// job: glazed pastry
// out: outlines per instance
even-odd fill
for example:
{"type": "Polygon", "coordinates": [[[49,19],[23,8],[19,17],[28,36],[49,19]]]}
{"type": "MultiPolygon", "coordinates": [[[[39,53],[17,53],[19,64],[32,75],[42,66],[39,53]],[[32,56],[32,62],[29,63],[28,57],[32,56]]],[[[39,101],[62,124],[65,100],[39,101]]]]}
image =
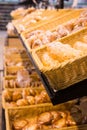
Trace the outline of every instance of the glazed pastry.
{"type": "Polygon", "coordinates": [[[22,119],[18,120],[17,120],[13,122],[13,128],[16,130],[20,130],[27,125],[28,122],[26,121],[28,120],[22,119]]]}
{"type": "Polygon", "coordinates": [[[26,97],[30,95],[30,91],[27,89],[23,89],[21,93],[24,100],[25,98],[26,100],[26,97]]]}
{"type": "Polygon", "coordinates": [[[50,112],[45,112],[41,114],[40,114],[38,118],[38,119],[39,124],[43,124],[46,125],[44,124],[49,125],[50,124],[52,120],[52,116],[50,112]]]}
{"type": "Polygon", "coordinates": [[[22,130],[39,130],[39,125],[37,124],[29,124],[25,126],[22,130]]]}
{"type": "Polygon", "coordinates": [[[53,123],[58,120],[61,119],[61,114],[59,112],[55,111],[51,111],[52,117],[53,115],[52,123],[53,123]]]}
{"type": "Polygon", "coordinates": [[[5,83],[5,87],[8,88],[18,88],[18,87],[16,83],[15,79],[7,80],[6,78],[5,83]]]}
{"type": "Polygon", "coordinates": [[[27,96],[26,98],[29,104],[30,105],[34,105],[35,103],[35,98],[32,96],[27,96]]]}
{"type": "Polygon", "coordinates": [[[38,104],[43,103],[43,99],[40,95],[36,95],[35,98],[35,104],[38,104]]]}
{"type": "Polygon", "coordinates": [[[37,95],[38,92],[35,90],[31,88],[29,90],[31,96],[33,96],[37,95]]]}
{"type": "Polygon", "coordinates": [[[62,118],[58,120],[53,123],[53,128],[62,128],[66,126],[66,119],[64,118],[62,118]]]}
{"type": "MultiPolygon", "coordinates": [[[[44,112],[43,112],[37,115],[32,118],[29,117],[29,120],[27,117],[27,120],[30,122],[21,129],[23,130],[37,130],[48,129],[61,128],[66,127],[68,128],[70,126],[74,126],[78,125],[85,124],[87,120],[86,116],[83,116],[79,106],[75,105],[73,106],[72,106],[71,110],[66,111],[66,110],[64,111],[50,110],[47,112],[48,111],[44,112]]],[[[19,125],[17,124],[16,126],[20,126],[20,123],[19,125]]],[[[26,117],[22,119],[25,119],[26,121],[26,118],[26,117]]],[[[16,121],[17,120],[13,121],[16,122],[16,121]]],[[[13,124],[15,124],[14,122],[13,124]]]]}
{"type": "Polygon", "coordinates": [[[6,107],[11,108],[17,107],[17,106],[16,102],[12,102],[12,101],[9,103],[10,102],[6,102],[6,107]]]}
{"type": "Polygon", "coordinates": [[[50,99],[46,91],[44,89],[43,92],[42,90],[40,94],[42,101],[43,99],[43,103],[48,102],[50,102],[50,99]]]}
{"type": "Polygon", "coordinates": [[[18,99],[20,100],[16,100],[18,101],[16,102],[18,106],[24,106],[28,105],[28,101],[25,99],[18,99]]]}
{"type": "Polygon", "coordinates": [[[12,99],[14,102],[22,98],[22,96],[21,92],[15,91],[14,91],[12,95],[12,99]]]}
{"type": "Polygon", "coordinates": [[[30,89],[24,89],[19,91],[15,90],[13,91],[9,90],[11,91],[7,90],[4,90],[3,93],[3,97],[5,100],[5,102],[7,106],[8,107],[14,106],[12,107],[19,106],[34,105],[42,103],[46,103],[50,102],[50,99],[45,90],[40,90],[40,91],[32,89],[33,88],[28,88],[30,89]]]}
{"type": "Polygon", "coordinates": [[[8,102],[12,101],[12,93],[8,90],[4,90],[3,93],[3,97],[6,99],[4,100],[8,102]]]}

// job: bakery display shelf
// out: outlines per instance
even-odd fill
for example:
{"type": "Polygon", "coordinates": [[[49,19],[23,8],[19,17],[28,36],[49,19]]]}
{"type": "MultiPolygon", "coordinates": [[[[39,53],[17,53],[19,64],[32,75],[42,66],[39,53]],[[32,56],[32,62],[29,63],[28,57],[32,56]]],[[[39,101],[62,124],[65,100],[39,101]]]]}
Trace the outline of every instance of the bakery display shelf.
{"type": "MultiPolygon", "coordinates": [[[[14,108],[11,109],[11,108],[7,110],[2,109],[2,118],[1,116],[2,120],[1,129],[4,130],[8,129],[6,130],[13,130],[11,128],[11,124],[12,118],[10,118],[11,116],[12,115],[15,120],[14,114],[15,112],[15,115],[18,115],[17,119],[18,118],[20,114],[22,117],[27,113],[28,117],[29,115],[31,119],[32,114],[35,115],[37,115],[42,112],[54,110],[55,112],[57,108],[57,110],[62,110],[63,111],[67,109],[69,110],[73,105],[75,103],[71,102],[73,103],[68,104],[70,103],[66,103],[65,105],[63,104],[56,106],[53,107],[53,106],[48,107],[50,106],[41,106],[32,108],[26,107],[24,109],[20,108],[17,109],[16,107],[16,109],[14,108]]],[[[87,130],[87,124],[82,124],[84,125],[78,125],[67,127],[61,128],[58,129],[60,130],[87,130]]],[[[57,129],[59,128],[54,128],[54,130],[59,130],[57,129]]],[[[50,130],[53,130],[53,128],[51,129],[50,127],[50,130]]]]}
{"type": "Polygon", "coordinates": [[[22,44],[26,50],[27,53],[30,59],[36,70],[36,71],[41,79],[42,82],[50,98],[53,105],[54,105],[66,102],[80,97],[87,96],[87,89],[86,85],[87,83],[87,79],[84,80],[74,84],[75,85],[71,85],[70,87],[57,91],[53,90],[48,81],[45,75],[40,71],[33,58],[31,54],[25,44],[22,38],[19,33],[18,33],[16,29],[15,28],[16,33],[20,39],[22,44]]]}

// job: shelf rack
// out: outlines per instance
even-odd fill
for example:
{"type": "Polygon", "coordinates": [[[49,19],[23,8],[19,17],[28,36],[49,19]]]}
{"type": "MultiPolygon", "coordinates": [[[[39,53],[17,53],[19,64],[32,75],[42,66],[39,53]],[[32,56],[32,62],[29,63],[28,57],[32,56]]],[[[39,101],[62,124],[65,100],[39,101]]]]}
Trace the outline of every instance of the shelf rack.
{"type": "Polygon", "coordinates": [[[31,54],[27,48],[22,38],[18,32],[17,31],[15,27],[15,29],[16,33],[21,41],[22,44],[26,50],[27,53],[30,59],[36,70],[36,71],[40,78],[50,98],[53,105],[61,104],[62,103],[78,98],[85,96],[87,96],[87,79],[84,80],[70,86],[69,87],[55,92],[51,87],[45,75],[40,71],[33,58],[31,54]]]}

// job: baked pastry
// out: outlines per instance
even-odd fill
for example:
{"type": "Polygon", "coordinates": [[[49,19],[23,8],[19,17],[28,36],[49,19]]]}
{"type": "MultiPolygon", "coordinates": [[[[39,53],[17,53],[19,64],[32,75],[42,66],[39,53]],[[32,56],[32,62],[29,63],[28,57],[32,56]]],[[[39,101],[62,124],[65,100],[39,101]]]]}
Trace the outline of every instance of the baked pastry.
{"type": "Polygon", "coordinates": [[[14,130],[18,130],[16,129],[19,128],[19,127],[14,127],[16,126],[20,126],[20,123],[21,124],[21,120],[25,120],[22,122],[25,122],[21,125],[22,126],[22,128],[20,127],[20,129],[25,130],[27,129],[32,130],[42,130],[43,128],[46,129],[64,128],[65,127],[74,126],[83,124],[82,122],[83,118],[82,116],[82,112],[78,106],[74,106],[71,108],[72,109],[67,111],[66,109],[65,111],[59,110],[61,111],[56,110],[52,110],[40,113],[39,115],[38,113],[38,117],[36,114],[33,118],[29,118],[29,119],[25,117],[21,117],[24,119],[16,119],[13,121],[14,130]],[[26,121],[27,119],[27,124],[25,123],[26,121]],[[20,122],[18,125],[18,123],[19,121],[20,120],[20,122]]]}
{"type": "Polygon", "coordinates": [[[30,76],[29,75],[28,71],[24,69],[25,70],[21,70],[17,72],[17,77],[16,81],[17,85],[18,86],[22,88],[25,86],[25,87],[29,87],[32,80],[30,76]]]}
{"type": "Polygon", "coordinates": [[[73,47],[78,50],[80,50],[84,53],[87,54],[87,43],[82,42],[78,41],[74,44],[74,46],[73,47]]]}
{"type": "Polygon", "coordinates": [[[50,66],[54,66],[60,62],[56,60],[56,61],[52,58],[48,52],[44,52],[44,54],[42,56],[41,60],[44,66],[49,67],[50,66]]]}
{"type": "Polygon", "coordinates": [[[49,55],[50,55],[53,60],[58,60],[59,62],[60,63],[65,61],[68,60],[78,57],[82,55],[82,52],[79,50],[77,50],[73,48],[68,44],[63,44],[59,42],[54,42],[50,44],[47,46],[47,51],[49,55]]]}
{"type": "Polygon", "coordinates": [[[35,90],[31,88],[27,89],[25,89],[17,91],[16,90],[12,91],[6,90],[3,91],[3,97],[5,101],[6,107],[13,107],[17,106],[15,107],[29,105],[34,105],[42,103],[49,103],[50,101],[50,99],[46,91],[42,89],[43,90],[39,90],[35,89],[35,90]]]}

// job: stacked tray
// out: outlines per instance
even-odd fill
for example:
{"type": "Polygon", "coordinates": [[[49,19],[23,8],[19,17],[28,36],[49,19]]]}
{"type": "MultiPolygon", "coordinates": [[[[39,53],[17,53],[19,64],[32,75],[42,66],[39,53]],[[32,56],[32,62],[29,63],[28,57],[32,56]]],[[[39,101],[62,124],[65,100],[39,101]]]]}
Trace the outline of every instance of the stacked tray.
{"type": "MultiPolygon", "coordinates": [[[[86,40],[84,39],[87,35],[87,28],[86,28],[82,30],[77,32],[77,33],[72,34],[71,36],[68,36],[65,38],[60,39],[62,40],[56,41],[45,46],[41,48],[36,49],[35,52],[32,53],[34,59],[36,63],[39,68],[39,69],[46,77],[49,82],[50,86],[56,91],[63,89],[70,86],[71,85],[76,83],[87,78],[87,69],[86,71],[87,62],[86,64],[87,59],[86,44],[86,40]],[[74,51],[75,51],[76,55],[76,56],[69,58],[71,57],[67,57],[68,55],[66,51],[68,49],[68,51],[74,51]],[[58,50],[61,47],[65,47],[65,51],[63,52],[55,52],[54,48],[57,48],[58,46],[58,50]],[[48,56],[46,60],[45,55],[48,56]],[[78,50],[73,50],[76,48],[78,50]],[[56,61],[57,59],[58,57],[58,62],[56,61]],[[65,55],[62,54],[65,52],[65,55]],[[62,44],[59,43],[61,42],[62,44]],[[85,48],[84,46],[85,43],[85,48]],[[53,51],[52,49],[53,46],[53,51]],[[76,42],[76,46],[75,44],[76,42]],[[71,50],[69,50],[70,48],[71,50]],[[82,53],[81,51],[82,49],[82,53]],[[53,54],[53,58],[52,56],[53,54]],[[65,57],[65,61],[64,59],[65,57]],[[80,44],[82,45],[79,45],[80,44]],[[71,46],[68,46],[69,45],[71,46]],[[72,46],[72,49],[71,48],[72,46]],[[57,55],[59,56],[56,56],[57,55]]],[[[69,54],[69,56],[72,55],[71,52],[69,54]]]]}
{"type": "Polygon", "coordinates": [[[24,88],[25,86],[29,87],[32,86],[36,87],[37,85],[37,87],[41,85],[41,82],[38,76],[35,71],[35,69],[27,56],[27,55],[23,49],[9,47],[5,47],[4,60],[4,86],[3,84],[4,88],[22,88],[20,87],[24,88]],[[25,79],[27,78],[26,82],[24,84],[23,81],[24,83],[24,79],[25,79]],[[17,83],[19,84],[21,85],[17,85],[17,83]],[[23,84],[22,86],[22,82],[23,84]],[[21,56],[22,55],[24,56],[21,56]]]}
{"type": "Polygon", "coordinates": [[[84,20],[85,18],[85,13],[83,13],[87,11],[83,10],[72,10],[70,13],[66,14],[65,15],[60,17],[61,18],[56,18],[56,20],[54,19],[49,22],[46,24],[43,23],[43,25],[38,25],[40,26],[37,25],[34,29],[32,26],[32,31],[29,27],[28,31],[26,31],[22,33],[21,34],[22,42],[23,40],[24,44],[31,54],[32,52],[32,50],[37,48],[54,41],[60,39],[65,36],[72,34],[70,33],[75,33],[75,32],[84,28],[85,26],[86,28],[86,24],[84,22],[83,24],[79,22],[81,22],[81,16],[84,20]]]}
{"type": "MultiPolygon", "coordinates": [[[[69,13],[65,13],[69,11],[64,10],[64,15],[60,17],[52,19],[49,22],[45,23],[36,25],[38,26],[33,27],[33,26],[25,31],[22,33],[18,34],[30,58],[35,67],[35,68],[41,79],[48,93],[53,104],[61,103],[71,99],[76,98],[80,96],[87,95],[86,92],[86,87],[83,91],[82,88],[82,86],[87,82],[86,79],[86,73],[83,78],[83,76],[81,76],[81,73],[84,73],[84,70],[81,68],[83,70],[79,71],[80,68],[77,69],[77,67],[75,68],[74,67],[74,64],[80,63],[85,60],[85,56],[87,55],[80,53],[82,52],[77,53],[77,58],[75,55],[73,60],[70,59],[62,64],[57,62],[52,61],[53,60],[48,58],[50,57],[47,57],[47,53],[44,57],[45,61],[45,63],[41,56],[47,49],[51,45],[59,41],[64,38],[70,37],[76,34],[79,35],[79,32],[84,31],[87,26],[87,22],[86,18],[87,10],[85,9],[77,9],[75,10],[70,10],[70,12],[69,13]],[[81,94],[79,90],[78,96],[76,93],[74,93],[74,89],[77,93],[79,89],[80,90],[83,92],[81,94]],[[47,65],[46,61],[47,63],[48,61],[50,65],[51,63],[51,60],[54,64],[51,65],[52,66],[47,65]],[[66,93],[64,97],[62,97],[62,92],[64,95],[64,91],[66,91],[66,93]],[[77,83],[80,82],[78,85],[80,87],[77,87],[77,83]],[[43,61],[45,65],[42,64],[42,60],[43,61]],[[74,68],[75,69],[77,70],[74,73],[74,68]],[[72,73],[69,72],[73,69],[72,73]],[[57,80],[55,82],[55,79],[59,79],[57,80]],[[69,89],[69,86],[73,86],[71,87],[69,89]],[[37,54],[38,52],[39,56],[37,54]],[[83,81],[84,79],[85,81],[85,82],[83,81]],[[67,93],[71,92],[70,93],[70,94],[67,93]],[[40,49],[40,54],[39,52],[40,49]],[[80,76],[79,74],[80,71],[80,76]],[[73,73],[73,78],[72,76],[73,73]],[[58,67],[58,71],[57,69],[58,67]],[[78,80],[77,78],[78,76],[78,80]],[[75,83],[75,87],[74,85],[75,83]]],[[[18,30],[16,30],[17,32],[18,33],[18,30]]],[[[71,48],[66,48],[69,49],[71,48]]]]}
{"type": "Polygon", "coordinates": [[[44,130],[44,129],[49,130],[75,130],[82,129],[86,130],[87,126],[86,124],[84,125],[79,125],[77,124],[82,124],[83,119],[82,118],[82,111],[77,107],[79,106],[74,106],[74,103],[76,102],[70,102],[68,103],[55,106],[49,105],[40,106],[36,106],[32,108],[33,107],[17,108],[13,108],[15,109],[10,108],[5,111],[6,118],[6,126],[7,130],[17,130],[19,128],[20,130],[25,129],[44,130]]]}
{"type": "Polygon", "coordinates": [[[2,100],[2,104],[4,109],[11,108],[16,108],[18,107],[23,108],[27,106],[28,107],[34,107],[39,105],[40,106],[47,105],[51,105],[50,100],[50,99],[47,94],[43,87],[39,86],[41,87],[33,87],[23,88],[15,89],[17,88],[13,89],[6,89],[3,91],[2,100]]]}
{"type": "Polygon", "coordinates": [[[21,75],[21,71],[22,73],[26,73],[27,72],[23,69],[22,69],[18,71],[17,76],[15,75],[16,76],[12,75],[14,76],[5,76],[3,80],[4,82],[3,87],[6,88],[10,89],[13,88],[20,88],[33,87],[38,87],[43,86],[39,78],[36,74],[32,74],[28,76],[30,77],[27,77],[30,79],[25,80],[27,79],[24,80],[25,77],[21,75]],[[20,81],[20,79],[21,77],[23,81],[20,81]]]}
{"type": "MultiPolygon", "coordinates": [[[[8,55],[5,55],[5,74],[6,74],[4,78],[4,89],[2,99],[3,103],[3,107],[5,110],[6,129],[9,130],[19,130],[17,129],[24,130],[28,129],[41,130],[47,129],[54,130],[66,130],[71,129],[69,130],[77,129],[75,130],[81,129],[86,130],[87,128],[87,116],[85,111],[85,115],[80,105],[80,101],[76,100],[75,100],[58,105],[54,106],[53,107],[52,103],[55,104],[64,102],[64,98],[72,99],[72,93],[70,93],[65,89],[70,88],[72,88],[67,85],[71,85],[81,80],[81,81],[85,79],[86,79],[86,47],[84,48],[83,46],[84,51],[76,49],[80,52],[78,53],[74,53],[79,55],[77,58],[77,56],[73,54],[74,58],[72,58],[63,62],[55,62],[56,57],[55,55],[56,51],[54,50],[54,61],[50,64],[46,64],[50,61],[44,57],[43,56],[44,53],[48,54],[50,49],[54,49],[51,46],[57,46],[58,44],[67,49],[67,47],[74,49],[74,44],[79,41],[82,44],[80,45],[84,44],[82,40],[83,39],[87,39],[87,29],[85,28],[86,24],[86,22],[80,30],[72,33],[67,36],[64,35],[64,36],[54,40],[48,44],[42,45],[41,47],[37,47],[33,49],[26,43],[26,34],[27,34],[36,29],[37,30],[41,28],[43,28],[42,25],[46,28],[48,24],[52,25],[54,20],[51,20],[51,22],[41,24],[40,26],[31,27],[32,29],[26,31],[24,36],[24,38],[22,34],[20,37],[24,46],[25,47],[36,70],[41,78],[50,97],[50,100],[45,90],[44,89],[42,84],[37,85],[37,83],[33,85],[29,84],[24,85],[25,81],[29,78],[28,83],[31,83],[31,79],[38,80],[38,79],[35,72],[31,73],[30,72],[28,76],[22,69],[22,74],[21,76],[21,72],[18,67],[19,72],[14,75],[8,76],[7,72],[6,71],[11,69],[16,70],[13,68],[18,66],[10,66],[12,65],[7,62],[8,55]],[[78,81],[77,81],[77,76],[80,76],[79,77],[78,81]],[[65,90],[67,92],[67,94],[65,94],[65,90]],[[81,64],[81,67],[78,65],[81,64]],[[68,44],[66,48],[66,44],[68,44]],[[44,61],[42,57],[45,59],[44,61]],[[79,70],[80,67],[80,72],[79,70]],[[21,85],[20,83],[21,80],[21,85]],[[37,95],[34,94],[36,93],[37,95]]],[[[65,27],[67,22],[72,19],[77,20],[81,16],[80,14],[83,10],[74,11],[74,10],[66,14],[66,18],[64,14],[64,20],[63,17],[59,18],[58,17],[59,23],[60,24],[55,24],[52,28],[52,32],[56,30],[57,25],[61,25],[61,20],[63,21],[62,27],[63,25],[65,27]],[[73,14],[76,12],[76,16],[75,18],[73,14]]],[[[25,58],[25,56],[21,57],[16,53],[17,54],[12,54],[12,57],[14,56],[16,60],[15,61],[17,65],[20,60],[18,59],[25,58]]],[[[79,97],[78,96],[76,92],[73,88],[72,92],[74,92],[77,96],[73,98],[79,97]]],[[[75,90],[81,85],[77,84],[75,87],[75,90]]],[[[50,30],[50,26],[45,30],[50,30]]],[[[67,59],[67,55],[64,55],[66,59],[67,59]]],[[[85,85],[83,82],[82,86],[85,85]]],[[[80,88],[80,93],[82,92],[80,88]]],[[[19,32],[18,29],[17,32],[19,32]]],[[[85,101],[87,100],[86,98],[85,101]]],[[[12,58],[11,59],[12,62],[12,58]]]]}
{"type": "MultiPolygon", "coordinates": [[[[51,101],[50,103],[50,98],[48,96],[47,92],[45,91],[43,86],[38,76],[35,71],[35,70],[23,48],[20,48],[16,46],[15,47],[9,46],[5,46],[4,51],[4,71],[3,84],[2,101],[2,106],[5,111],[5,112],[10,108],[14,110],[19,109],[21,109],[20,108],[24,110],[26,108],[30,108],[42,106],[52,106],[51,101]],[[31,72],[27,70],[28,69],[28,65],[31,72]],[[16,105],[17,102],[19,102],[19,105],[16,105]],[[22,54],[23,56],[20,55],[22,54]],[[26,65],[26,68],[25,67],[26,65]],[[9,100],[10,99],[12,100],[9,100]]],[[[8,129],[7,125],[6,127],[6,130],[8,129]]],[[[6,113],[5,116],[6,118],[6,113]]],[[[6,120],[8,120],[7,118],[6,120]]]]}
{"type": "Polygon", "coordinates": [[[5,46],[4,51],[4,69],[3,86],[4,91],[3,89],[2,101],[3,107],[4,109],[8,109],[8,107],[10,107],[14,108],[15,107],[21,107],[19,106],[13,105],[11,106],[11,104],[16,104],[15,103],[18,101],[16,99],[14,103],[13,103],[13,99],[14,92],[15,93],[19,93],[14,97],[21,97],[19,99],[25,100],[25,99],[27,95],[30,101],[31,100],[32,103],[28,103],[27,99],[26,99],[27,100],[22,102],[27,102],[26,106],[25,103],[22,105],[24,107],[25,106],[29,107],[27,106],[33,107],[33,105],[41,104],[44,105],[44,103],[47,104],[49,104],[50,100],[42,84],[40,79],[35,71],[35,68],[34,68],[25,51],[23,48],[20,48],[16,46],[15,47],[9,46],[5,46]],[[9,97],[8,102],[7,99],[5,101],[5,97],[6,95],[6,99],[7,97],[8,99],[9,97]],[[35,100],[35,96],[36,94],[36,98],[35,100]],[[12,99],[12,100],[9,100],[10,99],[12,99]],[[5,105],[8,104],[9,104],[9,105],[5,105]],[[23,92],[23,96],[22,94],[23,92]],[[48,101],[47,99],[48,97],[48,101]],[[21,93],[21,96],[20,95],[21,93]]]}
{"type": "Polygon", "coordinates": [[[23,35],[26,36],[26,34],[31,32],[32,31],[36,29],[41,30],[54,30],[57,26],[66,22],[72,19],[76,18],[80,15],[83,10],[84,12],[84,9],[77,10],[79,9],[73,10],[69,10],[65,9],[67,10],[60,10],[58,14],[59,16],[60,17],[56,16],[56,17],[49,20],[45,23],[44,22],[41,24],[37,24],[37,26],[33,27],[32,25],[30,29],[30,27],[23,32],[22,33],[22,37],[23,35]]]}
{"type": "Polygon", "coordinates": [[[21,19],[15,20],[12,21],[13,24],[18,31],[18,33],[21,33],[33,27],[34,29],[34,27],[44,25],[42,24],[47,23],[51,20],[56,18],[57,17],[61,17],[61,15],[67,14],[69,10],[70,12],[73,10],[68,9],[66,10],[57,10],[59,11],[53,10],[37,10],[32,13],[27,15],[21,19]]]}

